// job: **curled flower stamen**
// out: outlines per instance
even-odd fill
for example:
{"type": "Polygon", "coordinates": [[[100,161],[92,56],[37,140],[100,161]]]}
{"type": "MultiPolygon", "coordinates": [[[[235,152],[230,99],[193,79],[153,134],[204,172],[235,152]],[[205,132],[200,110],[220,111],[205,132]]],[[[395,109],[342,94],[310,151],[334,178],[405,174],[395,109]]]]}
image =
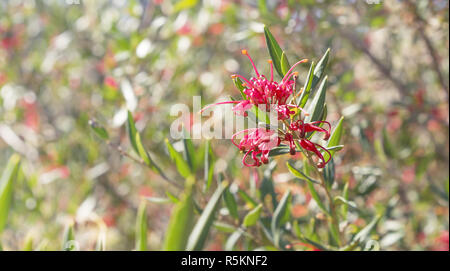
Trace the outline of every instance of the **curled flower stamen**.
{"type": "Polygon", "coordinates": [[[235,74],[231,76],[234,76],[234,78],[238,77],[243,80],[248,84],[248,87],[254,87],[253,85],[249,80],[242,76],[237,74],[235,74]]]}
{"type": "Polygon", "coordinates": [[[253,67],[258,78],[260,77],[260,75],[257,69],[255,64],[254,63],[252,59],[248,53],[247,50],[246,51],[245,49],[241,51],[243,55],[246,55],[249,59],[253,67]]]}
{"type": "Polygon", "coordinates": [[[286,82],[287,78],[290,78],[291,74],[290,74],[293,69],[298,65],[302,63],[308,62],[308,59],[305,59],[301,60],[294,64],[288,71],[285,76],[282,80],[282,83],[285,83],[286,82]]]}
{"type": "Polygon", "coordinates": [[[271,74],[270,81],[273,82],[273,64],[272,60],[268,60],[268,62],[270,66],[270,72],[271,74]]]}
{"type": "Polygon", "coordinates": [[[201,113],[200,114],[202,113],[207,109],[211,107],[216,105],[229,104],[237,104],[241,102],[242,101],[224,101],[226,102],[222,102],[211,104],[206,106],[197,113],[201,113]]]}

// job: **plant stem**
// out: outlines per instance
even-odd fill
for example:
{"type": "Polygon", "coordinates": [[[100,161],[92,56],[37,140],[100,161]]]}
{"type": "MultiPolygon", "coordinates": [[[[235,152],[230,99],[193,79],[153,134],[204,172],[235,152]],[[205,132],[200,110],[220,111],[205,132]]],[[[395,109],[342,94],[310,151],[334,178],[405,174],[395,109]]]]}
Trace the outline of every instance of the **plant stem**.
{"type": "Polygon", "coordinates": [[[304,152],[303,152],[306,156],[307,157],[309,162],[313,165],[314,169],[320,180],[322,188],[325,190],[326,195],[329,202],[330,213],[332,226],[337,231],[338,245],[340,246],[342,245],[343,237],[341,232],[339,229],[339,219],[337,215],[336,208],[333,199],[329,190],[327,186],[323,175],[319,170],[309,154],[304,152]]]}

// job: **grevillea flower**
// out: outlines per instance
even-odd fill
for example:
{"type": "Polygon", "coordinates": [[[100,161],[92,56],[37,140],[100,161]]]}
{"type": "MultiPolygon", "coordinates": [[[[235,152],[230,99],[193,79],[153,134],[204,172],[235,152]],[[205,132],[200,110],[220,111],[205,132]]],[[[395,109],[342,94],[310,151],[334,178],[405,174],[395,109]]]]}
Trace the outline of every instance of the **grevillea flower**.
{"type": "MultiPolygon", "coordinates": [[[[248,57],[255,72],[256,76],[248,79],[241,75],[236,74],[232,75],[232,78],[239,78],[244,82],[243,86],[244,88],[243,93],[247,96],[247,100],[221,102],[213,104],[203,108],[201,112],[213,105],[228,104],[236,104],[232,109],[236,115],[241,115],[246,116],[246,111],[251,109],[252,105],[258,106],[265,105],[265,110],[270,111],[274,105],[276,111],[280,112],[284,119],[289,118],[289,113],[294,115],[295,111],[289,111],[287,107],[288,98],[290,97],[293,91],[294,80],[290,79],[299,73],[292,71],[299,64],[307,62],[308,60],[304,59],[294,64],[286,74],[283,79],[279,82],[274,81],[273,74],[273,64],[271,60],[268,61],[270,68],[270,80],[264,75],[260,74],[254,63],[254,62],[246,50],[242,50],[242,54],[248,57]]],[[[290,107],[298,107],[294,105],[290,105],[290,107]]]]}
{"type": "Polygon", "coordinates": [[[255,106],[268,112],[276,109],[278,120],[283,122],[285,130],[280,132],[264,128],[253,128],[240,131],[234,134],[231,139],[234,145],[240,149],[244,154],[242,162],[245,166],[252,167],[257,167],[263,164],[267,164],[270,150],[284,142],[288,144],[291,155],[295,155],[297,150],[296,145],[307,151],[314,153],[319,159],[317,166],[322,169],[328,162],[331,158],[330,152],[322,146],[309,140],[308,134],[312,132],[317,132],[324,133],[324,140],[329,140],[331,126],[329,122],[325,121],[317,121],[306,123],[302,119],[294,120],[298,112],[302,112],[304,116],[310,115],[297,105],[290,102],[290,97],[295,93],[295,79],[298,73],[293,71],[296,66],[309,60],[305,59],[299,61],[292,66],[285,75],[280,82],[274,81],[273,68],[273,64],[271,60],[268,61],[270,68],[270,77],[267,77],[259,72],[253,60],[246,50],[242,50],[242,54],[247,56],[250,61],[256,76],[249,79],[237,74],[232,75],[233,79],[238,78],[242,80],[244,89],[245,99],[236,101],[228,101],[212,104],[205,107],[199,112],[202,112],[211,106],[225,104],[235,104],[232,110],[236,115],[245,116],[249,114],[246,112],[255,106]],[[238,135],[244,137],[237,143],[235,142],[238,135]],[[323,152],[328,154],[327,158],[324,157],[323,152]],[[326,125],[327,129],[321,127],[321,125],[326,125]]]}
{"type": "Polygon", "coordinates": [[[240,149],[245,154],[242,161],[245,166],[260,166],[261,162],[267,165],[268,161],[268,155],[271,149],[272,149],[280,144],[279,138],[276,132],[272,130],[264,128],[253,128],[240,131],[234,134],[231,139],[234,145],[240,149]],[[240,134],[244,134],[243,138],[242,138],[238,145],[235,141],[236,137],[240,134]],[[248,161],[249,155],[251,155],[251,160],[253,160],[250,164],[248,161]]]}

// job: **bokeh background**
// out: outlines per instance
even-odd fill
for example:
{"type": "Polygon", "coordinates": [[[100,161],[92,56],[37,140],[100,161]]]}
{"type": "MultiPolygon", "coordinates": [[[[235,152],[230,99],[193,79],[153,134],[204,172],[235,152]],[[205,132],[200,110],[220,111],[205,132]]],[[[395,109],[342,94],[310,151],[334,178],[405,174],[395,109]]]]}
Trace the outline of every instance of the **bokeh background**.
{"type": "MultiPolygon", "coordinates": [[[[233,72],[249,76],[252,70],[248,60],[239,52],[246,48],[261,69],[267,74],[269,57],[262,28],[267,25],[291,60],[306,58],[317,61],[327,49],[332,48],[328,66],[329,86],[327,97],[328,120],[334,124],[341,115],[345,117],[344,149],[335,158],[337,181],[348,181],[352,189],[352,198],[362,209],[363,214],[394,199],[398,201],[394,210],[378,228],[381,250],[448,250],[449,205],[449,105],[448,101],[449,47],[449,3],[445,0],[419,1],[394,0],[366,1],[352,0],[322,1],[200,0],[98,0],[9,0],[0,2],[0,173],[13,153],[22,155],[22,169],[16,182],[7,224],[0,236],[0,242],[5,250],[37,249],[48,250],[60,249],[64,228],[70,223],[75,223],[76,239],[81,250],[94,250],[99,234],[106,234],[106,249],[131,251],[135,245],[135,224],[137,209],[142,196],[164,197],[170,189],[159,175],[124,156],[94,134],[87,123],[94,118],[109,131],[111,143],[131,152],[124,124],[128,110],[132,112],[144,143],[169,177],[177,175],[164,144],[174,117],[170,116],[170,106],[177,103],[192,105],[192,96],[200,95],[204,104],[239,94],[229,77],[233,72]]],[[[253,170],[241,167],[239,152],[227,140],[216,140],[211,142],[217,158],[215,172],[227,172],[227,178],[242,187],[248,187],[253,170]]],[[[149,250],[160,250],[173,204],[147,204],[149,250]]],[[[296,199],[291,214],[299,219],[311,216],[308,196],[302,184],[287,182],[291,177],[281,165],[273,174],[274,189],[280,193],[288,187],[292,188],[296,199]]],[[[222,250],[228,234],[213,230],[205,249],[222,250]]],[[[357,226],[365,224],[364,220],[355,215],[353,223],[357,226]]],[[[308,70],[306,66],[299,69],[301,83],[308,70]]],[[[202,148],[202,140],[193,140],[194,144],[202,148]]],[[[236,249],[246,249],[241,243],[236,249]]]]}

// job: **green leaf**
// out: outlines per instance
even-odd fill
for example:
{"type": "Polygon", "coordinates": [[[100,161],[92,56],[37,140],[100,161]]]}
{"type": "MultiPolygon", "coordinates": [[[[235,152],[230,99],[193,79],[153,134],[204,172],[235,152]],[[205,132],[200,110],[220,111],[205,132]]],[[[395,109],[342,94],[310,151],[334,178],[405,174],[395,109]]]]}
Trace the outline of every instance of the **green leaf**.
{"type": "Polygon", "coordinates": [[[127,131],[131,145],[134,150],[138,155],[139,153],[139,152],[136,141],[136,135],[137,131],[136,129],[134,120],[131,112],[129,111],[128,110],[127,127],[127,131]]]}
{"type": "Polygon", "coordinates": [[[259,204],[256,208],[252,209],[245,217],[243,222],[243,226],[246,227],[250,227],[256,224],[260,216],[262,209],[262,204],[259,204]]]}
{"type": "Polygon", "coordinates": [[[191,171],[189,166],[187,162],[184,159],[181,154],[177,152],[169,141],[170,140],[166,139],[166,144],[168,148],[169,153],[171,157],[175,162],[177,169],[181,176],[183,176],[185,178],[189,177],[191,175],[191,171]]]}
{"type": "Polygon", "coordinates": [[[139,155],[147,165],[151,167],[153,163],[152,162],[150,157],[148,153],[145,149],[142,143],[139,133],[135,133],[135,142],[137,149],[137,151],[139,155]]]}
{"type": "Polygon", "coordinates": [[[299,107],[304,108],[304,107],[306,104],[308,99],[311,92],[313,79],[314,75],[315,63],[314,60],[311,64],[307,77],[307,81],[306,79],[303,89],[303,90],[298,101],[300,101],[298,103],[299,107]]]}
{"type": "MultiPolygon", "coordinates": [[[[347,181],[344,186],[342,194],[344,199],[348,202],[349,182],[347,181]]],[[[342,208],[341,208],[344,219],[347,220],[348,210],[348,205],[343,205],[342,208]]]]}
{"type": "Polygon", "coordinates": [[[291,66],[290,65],[288,61],[287,57],[284,51],[283,50],[280,61],[281,68],[283,75],[287,75],[286,74],[289,70],[291,66]]]}
{"type": "MultiPolygon", "coordinates": [[[[308,112],[310,112],[310,116],[306,117],[306,122],[310,122],[317,121],[321,120],[321,118],[324,107],[326,95],[327,83],[327,75],[322,82],[309,107],[308,108],[308,112]]],[[[311,132],[308,134],[312,134],[311,132]]]]}
{"type": "MultiPolygon", "coordinates": [[[[334,129],[328,141],[327,148],[330,152],[332,158],[334,154],[334,153],[340,149],[334,149],[332,148],[338,146],[342,146],[343,145],[339,145],[341,137],[342,137],[343,133],[343,123],[344,117],[341,117],[334,129]]],[[[329,155],[327,154],[329,153],[324,153],[324,157],[326,161],[327,160],[329,155]]]]}
{"type": "Polygon", "coordinates": [[[10,158],[4,170],[0,179],[0,234],[1,234],[6,225],[8,214],[10,210],[10,206],[12,201],[13,190],[13,186],[16,179],[19,171],[20,161],[20,156],[14,153],[10,158]]]}
{"type": "MultiPolygon", "coordinates": [[[[188,165],[192,173],[195,169],[195,160],[196,160],[195,156],[195,152],[193,144],[190,138],[186,137],[188,136],[186,134],[183,140],[184,154],[184,158],[188,165]]],[[[184,129],[185,133],[187,132],[184,129]]]]}
{"type": "Polygon", "coordinates": [[[324,55],[322,57],[317,64],[314,70],[314,75],[311,87],[311,89],[314,89],[315,87],[320,81],[324,76],[326,67],[328,62],[330,52],[330,48],[328,48],[324,55]]]}
{"type": "Polygon", "coordinates": [[[354,242],[361,243],[365,241],[369,235],[371,231],[375,228],[377,224],[380,220],[382,216],[380,215],[372,219],[373,220],[356,234],[352,240],[352,242],[354,242]]]}
{"type": "Polygon", "coordinates": [[[95,120],[89,120],[89,124],[92,129],[96,134],[98,136],[102,139],[104,140],[108,140],[109,138],[109,136],[107,130],[103,127],[98,124],[95,120]]]}
{"type": "Polygon", "coordinates": [[[243,83],[241,79],[237,77],[232,78],[233,82],[240,92],[243,99],[246,100],[247,100],[247,96],[244,92],[245,87],[244,89],[243,83]]]}
{"type": "Polygon", "coordinates": [[[238,192],[238,193],[241,197],[251,208],[255,208],[258,204],[255,200],[248,195],[244,190],[239,189],[238,192]]]}
{"type": "Polygon", "coordinates": [[[222,182],[218,187],[208,202],[196,224],[189,237],[187,246],[186,250],[190,251],[195,250],[201,250],[205,242],[211,226],[214,220],[215,214],[218,208],[220,201],[221,196],[227,187],[228,186],[227,182],[222,182]]]}
{"type": "Polygon", "coordinates": [[[163,250],[170,251],[175,251],[184,250],[186,246],[187,240],[193,224],[194,209],[193,192],[193,186],[195,182],[193,179],[188,179],[186,183],[186,187],[180,201],[175,206],[169,221],[169,225],[168,225],[164,243],[163,250]]]}
{"type": "Polygon", "coordinates": [[[336,196],[334,199],[335,205],[339,205],[341,204],[349,206],[353,208],[357,208],[356,204],[354,202],[350,201],[349,201],[343,197],[341,196],[336,196]]]}
{"type": "Polygon", "coordinates": [[[286,161],[286,166],[287,166],[289,171],[296,177],[307,182],[311,182],[314,183],[319,184],[321,183],[317,181],[312,179],[304,173],[301,171],[297,169],[288,161],[287,163],[286,161]]]}
{"type": "Polygon", "coordinates": [[[166,196],[167,195],[171,202],[172,201],[174,203],[178,203],[180,200],[174,195],[167,190],[165,192],[166,196]]]}
{"type": "Polygon", "coordinates": [[[323,168],[323,173],[322,173],[326,184],[329,190],[330,189],[331,189],[335,179],[335,168],[334,161],[332,158],[325,166],[324,170],[323,168]]]}
{"type": "Polygon", "coordinates": [[[69,223],[66,227],[64,232],[63,237],[62,249],[65,251],[73,251],[77,249],[75,243],[74,231],[73,227],[73,223],[69,223]]]}
{"type": "Polygon", "coordinates": [[[216,222],[213,223],[213,226],[217,229],[223,232],[228,233],[232,233],[238,229],[234,226],[226,223],[216,221],[216,222]]]}
{"type": "Polygon", "coordinates": [[[320,209],[327,214],[329,214],[328,210],[326,209],[319,196],[313,184],[309,182],[307,184],[312,197],[316,202],[320,209]]]}
{"type": "Polygon", "coordinates": [[[204,158],[204,182],[205,180],[203,192],[204,191],[205,193],[210,187],[213,179],[214,171],[214,167],[213,154],[210,142],[209,140],[206,142],[204,158]]]}
{"type": "Polygon", "coordinates": [[[277,71],[280,76],[280,77],[284,77],[284,74],[282,69],[281,62],[283,52],[277,41],[275,39],[268,28],[265,25],[264,30],[264,32],[267,46],[269,53],[272,59],[275,70],[277,71]]]}
{"type": "Polygon", "coordinates": [[[136,239],[136,250],[139,251],[146,251],[147,249],[147,223],[146,206],[146,202],[142,201],[138,209],[138,211],[136,221],[135,237],[136,239]]]}
{"type": "Polygon", "coordinates": [[[291,197],[291,193],[289,189],[283,196],[277,206],[277,207],[274,212],[271,222],[271,227],[272,233],[274,237],[274,242],[277,246],[279,245],[280,237],[280,231],[279,229],[285,217],[286,212],[289,212],[289,208],[291,197]]]}
{"type": "Polygon", "coordinates": [[[223,196],[225,204],[229,212],[232,217],[238,220],[239,218],[238,209],[236,201],[233,194],[230,192],[229,187],[225,189],[223,196]]]}

